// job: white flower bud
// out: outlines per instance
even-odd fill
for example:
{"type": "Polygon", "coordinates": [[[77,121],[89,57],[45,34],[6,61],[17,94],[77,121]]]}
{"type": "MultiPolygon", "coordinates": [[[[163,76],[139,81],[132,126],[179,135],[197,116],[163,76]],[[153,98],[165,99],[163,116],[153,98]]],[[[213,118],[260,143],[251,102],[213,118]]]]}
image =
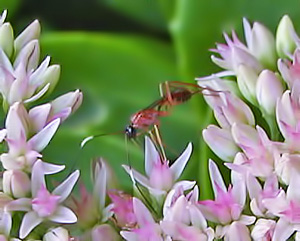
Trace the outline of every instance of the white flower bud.
{"type": "Polygon", "coordinates": [[[266,67],[273,69],[276,67],[276,60],[277,60],[275,44],[275,39],[271,31],[263,25],[261,23],[255,22],[252,29],[249,23],[246,19],[243,19],[243,21],[245,32],[246,39],[248,47],[251,53],[252,54],[266,67]]]}
{"type": "Polygon", "coordinates": [[[7,56],[10,58],[13,52],[13,42],[14,40],[13,31],[12,27],[10,23],[4,23],[0,28],[0,46],[7,56]]]}
{"type": "Polygon", "coordinates": [[[46,70],[40,77],[40,82],[41,80],[42,84],[37,90],[38,91],[40,91],[45,85],[49,83],[50,85],[48,90],[47,91],[47,95],[52,93],[52,92],[56,86],[60,77],[61,69],[60,70],[60,65],[50,65],[46,70]]]}
{"type": "Polygon", "coordinates": [[[15,40],[14,44],[15,46],[15,51],[17,55],[21,49],[31,41],[35,39],[38,39],[40,34],[41,29],[40,24],[38,20],[35,20],[24,30],[22,32],[15,40]]]}
{"type": "Polygon", "coordinates": [[[226,162],[232,162],[236,154],[239,150],[239,148],[235,143],[231,135],[231,132],[227,129],[222,129],[218,127],[213,125],[209,125],[206,129],[204,129],[202,133],[205,141],[216,155],[226,162]]]}
{"type": "Polygon", "coordinates": [[[246,65],[240,65],[237,72],[237,82],[240,90],[242,94],[248,101],[254,105],[257,105],[256,94],[256,84],[258,76],[257,72],[253,69],[246,65]]]}
{"type": "Polygon", "coordinates": [[[257,101],[258,99],[259,104],[264,112],[270,115],[274,115],[275,111],[275,108],[277,100],[282,96],[284,90],[281,81],[274,72],[267,70],[263,70],[265,71],[262,71],[258,78],[257,82],[256,91],[257,101]]]}
{"type": "Polygon", "coordinates": [[[296,35],[296,33],[292,22],[288,15],[284,15],[286,16],[283,16],[277,28],[276,37],[276,46],[277,54],[278,54],[280,58],[284,58],[288,56],[292,55],[296,47],[296,44],[294,39],[296,35]]]}
{"type": "Polygon", "coordinates": [[[19,170],[8,170],[10,171],[5,171],[3,175],[3,189],[4,193],[6,193],[16,198],[26,197],[29,192],[30,194],[31,187],[31,183],[29,178],[27,174],[19,170]]]}
{"type": "Polygon", "coordinates": [[[57,227],[47,232],[43,237],[43,241],[69,241],[69,235],[67,230],[61,227],[57,227]]]}

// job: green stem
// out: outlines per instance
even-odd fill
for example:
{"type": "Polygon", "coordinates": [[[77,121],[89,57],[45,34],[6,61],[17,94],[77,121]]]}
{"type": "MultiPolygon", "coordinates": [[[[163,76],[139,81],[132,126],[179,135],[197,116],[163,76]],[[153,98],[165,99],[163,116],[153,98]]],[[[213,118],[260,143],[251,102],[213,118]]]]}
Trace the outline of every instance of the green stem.
{"type": "Polygon", "coordinates": [[[263,114],[263,116],[268,124],[270,131],[270,139],[274,141],[279,141],[280,136],[280,132],[278,128],[278,126],[276,122],[276,120],[274,115],[263,114]]]}
{"type": "MultiPolygon", "coordinates": [[[[205,7],[207,7],[205,1],[193,0],[177,0],[174,9],[173,17],[169,23],[169,29],[173,40],[177,58],[177,62],[180,76],[182,81],[190,82],[194,82],[195,77],[199,76],[201,72],[201,66],[208,66],[208,62],[210,61],[209,54],[207,50],[212,42],[211,40],[214,36],[207,36],[212,26],[207,27],[207,23],[206,15],[201,15],[201,11],[204,11],[205,7]]],[[[209,151],[201,136],[198,148],[199,149],[194,152],[199,153],[198,168],[198,183],[201,189],[201,194],[206,198],[210,196],[210,182],[208,172],[208,159],[209,151]]],[[[197,121],[201,129],[206,127],[211,121],[211,114],[202,98],[198,98],[197,101],[192,101],[193,108],[196,114],[197,121]]]]}

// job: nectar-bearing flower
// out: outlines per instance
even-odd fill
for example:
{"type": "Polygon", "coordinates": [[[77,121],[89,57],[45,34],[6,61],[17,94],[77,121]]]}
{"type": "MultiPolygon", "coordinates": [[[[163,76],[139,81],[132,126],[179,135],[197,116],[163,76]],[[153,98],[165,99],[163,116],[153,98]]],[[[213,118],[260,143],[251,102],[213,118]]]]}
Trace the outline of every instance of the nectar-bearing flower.
{"type": "Polygon", "coordinates": [[[145,170],[147,177],[141,174],[130,167],[125,165],[123,166],[127,173],[132,176],[132,178],[148,189],[150,193],[158,198],[163,195],[164,196],[173,186],[183,171],[188,161],[192,151],[192,146],[190,142],[185,151],[180,155],[174,163],[170,166],[168,160],[162,160],[159,154],[151,140],[147,137],[145,137],[145,170]]]}
{"type": "Polygon", "coordinates": [[[250,235],[249,230],[247,226],[253,224],[255,220],[255,217],[242,214],[245,205],[246,197],[246,186],[244,180],[235,172],[231,172],[232,178],[232,184],[227,189],[225,185],[222,177],[215,163],[210,159],[209,166],[211,181],[213,188],[215,196],[215,200],[205,200],[199,202],[199,207],[205,217],[210,221],[217,223],[218,225],[216,229],[216,238],[225,238],[225,240],[234,240],[234,237],[239,237],[243,240],[250,240],[250,235]]]}
{"type": "Polygon", "coordinates": [[[45,220],[48,220],[59,223],[75,223],[77,219],[76,215],[68,208],[60,204],[68,197],[72,190],[79,177],[79,172],[78,170],[74,172],[62,183],[54,189],[52,193],[47,190],[44,177],[45,173],[44,167],[42,161],[37,161],[33,167],[31,179],[32,179],[31,188],[32,198],[20,198],[10,202],[6,207],[6,211],[25,211],[26,213],[23,218],[20,228],[19,233],[20,238],[25,238],[34,228],[45,220]]]}

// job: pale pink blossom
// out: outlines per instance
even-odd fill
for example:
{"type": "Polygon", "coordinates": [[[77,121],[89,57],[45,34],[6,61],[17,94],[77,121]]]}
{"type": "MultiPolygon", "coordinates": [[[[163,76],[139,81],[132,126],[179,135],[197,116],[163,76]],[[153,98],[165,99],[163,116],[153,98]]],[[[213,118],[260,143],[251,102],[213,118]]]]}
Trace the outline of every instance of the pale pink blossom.
{"type": "Polygon", "coordinates": [[[184,195],[182,188],[172,189],[169,193],[166,199],[164,206],[164,217],[160,224],[163,231],[174,240],[180,240],[184,241],[193,240],[213,240],[214,234],[213,229],[207,226],[206,220],[200,210],[197,206],[199,191],[196,185],[191,192],[186,195],[184,195]],[[178,192],[182,193],[179,197],[176,195],[180,194],[178,192]]]}
{"type": "MultiPolygon", "coordinates": [[[[186,149],[177,159],[170,167],[168,160],[162,160],[159,154],[151,140],[146,136],[145,139],[145,171],[147,176],[145,176],[128,166],[124,165],[123,166],[127,173],[132,177],[133,181],[136,181],[147,188],[151,194],[157,197],[164,195],[172,188],[176,181],[180,176],[184,169],[190,157],[192,150],[192,146],[190,142],[186,149]]],[[[184,186],[185,181],[182,181],[184,186]]]]}
{"type": "Polygon", "coordinates": [[[8,153],[4,153],[0,156],[2,164],[5,169],[12,170],[26,170],[30,171],[32,167],[36,160],[42,156],[40,153],[48,144],[52,138],[56,131],[60,123],[60,119],[55,119],[46,125],[37,133],[32,133],[30,127],[30,119],[28,114],[23,104],[19,103],[15,103],[9,110],[6,120],[6,127],[7,135],[6,140],[9,149],[8,153]]]}
{"type": "Polygon", "coordinates": [[[232,135],[235,142],[243,151],[245,155],[243,163],[239,162],[239,164],[245,166],[252,175],[266,178],[272,174],[274,170],[274,165],[275,159],[279,157],[280,153],[275,143],[270,140],[265,132],[261,127],[257,126],[256,129],[248,125],[234,123],[232,127],[232,135]]]}
{"type": "Polygon", "coordinates": [[[204,97],[209,106],[214,110],[214,115],[217,121],[222,128],[230,129],[233,123],[242,123],[250,125],[254,125],[255,121],[254,116],[249,106],[244,102],[233,94],[228,92],[221,92],[218,94],[205,95],[204,97]]]}
{"type": "Polygon", "coordinates": [[[276,224],[273,237],[273,240],[287,240],[295,231],[300,233],[300,194],[299,189],[300,175],[296,172],[291,173],[290,182],[286,192],[282,189],[275,197],[265,198],[263,201],[263,203],[270,213],[280,218],[279,219],[276,224]]]}
{"type": "Polygon", "coordinates": [[[136,218],[133,211],[133,204],[132,199],[133,197],[123,192],[116,190],[110,190],[108,193],[113,205],[111,210],[114,214],[114,218],[116,219],[116,224],[121,227],[133,227],[136,223],[136,218]]]}
{"type": "Polygon", "coordinates": [[[19,198],[28,196],[29,193],[30,195],[31,186],[31,182],[29,177],[28,174],[22,171],[18,170],[8,170],[10,171],[5,171],[3,174],[3,178],[2,182],[3,188],[4,193],[5,193],[15,198],[19,198]]]}
{"type": "Polygon", "coordinates": [[[109,241],[121,241],[121,237],[120,236],[113,227],[107,224],[102,224],[94,227],[92,231],[92,241],[98,241],[102,240],[109,241]]]}
{"type": "Polygon", "coordinates": [[[228,162],[232,162],[236,154],[239,150],[239,148],[234,141],[231,134],[231,131],[227,129],[223,129],[218,127],[218,126],[213,125],[209,125],[207,128],[202,131],[202,134],[205,141],[213,152],[224,161],[228,162]]]}
{"type": "Polygon", "coordinates": [[[209,200],[199,201],[199,207],[206,219],[213,222],[217,223],[218,225],[216,229],[216,237],[219,238],[225,237],[226,240],[237,240],[234,238],[239,237],[240,240],[250,240],[250,233],[247,226],[253,224],[255,220],[255,217],[242,214],[245,205],[246,197],[246,186],[244,181],[239,174],[233,171],[231,173],[232,177],[231,179],[233,184],[229,186],[227,190],[222,177],[215,163],[211,159],[209,162],[209,166],[211,181],[215,196],[215,200],[209,200]]]}
{"type": "Polygon", "coordinates": [[[267,198],[271,198],[275,197],[279,194],[280,190],[278,181],[276,176],[274,175],[269,176],[266,180],[263,187],[261,185],[258,180],[254,176],[249,173],[248,172],[247,179],[247,188],[249,193],[250,201],[250,206],[252,213],[258,217],[272,217],[272,215],[271,214],[267,212],[267,208],[263,205],[263,200],[267,198]]]}
{"type": "Polygon", "coordinates": [[[120,233],[121,235],[125,240],[132,241],[132,240],[139,241],[149,240],[154,241],[162,241],[164,240],[162,236],[162,231],[159,224],[155,222],[151,214],[144,204],[138,199],[137,198],[133,198],[133,207],[134,213],[136,216],[137,224],[137,228],[130,229],[129,231],[121,231],[120,233]]]}
{"type": "Polygon", "coordinates": [[[20,238],[25,238],[32,230],[34,228],[45,220],[49,220],[54,222],[63,223],[75,223],[77,220],[77,218],[73,212],[68,208],[60,204],[64,202],[71,192],[79,176],[79,171],[74,172],[62,183],[54,189],[52,193],[47,190],[44,177],[45,173],[44,167],[42,161],[38,161],[33,165],[32,176],[32,182],[31,186],[32,198],[20,198],[12,201],[4,207],[8,211],[25,211],[26,213],[23,218],[20,228],[19,233],[20,238]]]}
{"type": "Polygon", "coordinates": [[[276,58],[277,58],[275,46],[275,39],[271,31],[262,24],[258,22],[254,22],[252,29],[250,24],[246,18],[243,18],[243,22],[244,32],[245,38],[249,52],[253,55],[258,59],[260,63],[262,63],[264,67],[272,69],[275,67],[276,63],[276,58]]]}
{"type": "Polygon", "coordinates": [[[234,73],[237,73],[237,69],[239,65],[244,64],[254,69],[257,73],[261,71],[262,70],[262,66],[260,62],[256,59],[254,55],[251,54],[249,50],[238,38],[235,32],[233,30],[232,32],[232,39],[225,33],[224,32],[224,37],[226,41],[226,44],[222,44],[218,43],[216,49],[212,49],[212,51],[217,53],[222,57],[220,58],[213,55],[212,54],[211,58],[213,62],[222,68],[234,71],[234,73]]]}
{"type": "Polygon", "coordinates": [[[276,221],[271,219],[265,219],[262,218],[258,219],[253,228],[251,232],[251,237],[252,237],[254,241],[269,241],[274,239],[272,239],[274,232],[274,230],[276,225],[276,221]]]}
{"type": "Polygon", "coordinates": [[[79,199],[74,199],[75,207],[73,208],[75,212],[78,217],[78,226],[84,230],[87,230],[89,234],[95,226],[104,224],[106,222],[113,216],[113,204],[106,205],[107,188],[109,184],[108,173],[108,164],[104,160],[100,158],[95,161],[93,171],[93,189],[92,193],[88,193],[85,187],[82,185],[80,189],[80,193],[81,195],[79,199]]]}
{"type": "Polygon", "coordinates": [[[278,68],[283,79],[288,85],[289,88],[292,89],[293,85],[298,82],[300,81],[300,49],[296,49],[294,54],[293,56],[293,60],[291,61],[288,59],[279,59],[278,62],[278,68]]]}

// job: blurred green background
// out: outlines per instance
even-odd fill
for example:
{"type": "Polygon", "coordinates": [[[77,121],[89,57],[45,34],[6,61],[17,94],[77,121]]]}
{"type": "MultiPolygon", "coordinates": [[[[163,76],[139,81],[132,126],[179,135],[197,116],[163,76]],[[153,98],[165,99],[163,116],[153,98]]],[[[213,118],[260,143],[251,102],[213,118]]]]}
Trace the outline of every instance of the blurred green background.
{"type": "MultiPolygon", "coordinates": [[[[52,63],[59,63],[62,68],[62,75],[56,91],[52,94],[53,98],[65,92],[79,88],[84,92],[84,101],[81,108],[61,126],[54,139],[44,153],[44,160],[59,163],[67,163],[68,168],[65,173],[69,172],[74,164],[81,169],[84,182],[88,183],[90,176],[90,162],[93,157],[102,156],[108,161],[116,172],[121,186],[129,188],[130,180],[119,164],[127,164],[126,152],[128,152],[132,167],[143,170],[143,150],[130,143],[127,151],[123,135],[109,135],[93,140],[81,152],[78,145],[84,137],[95,134],[122,131],[129,122],[130,115],[145,107],[159,97],[158,84],[166,80],[178,80],[192,83],[196,76],[206,75],[219,70],[211,63],[208,49],[214,47],[216,42],[223,42],[222,32],[229,32],[235,28],[242,40],[242,17],[246,17],[251,21],[261,21],[274,32],[281,17],[288,13],[299,30],[300,15],[299,0],[284,1],[280,0],[154,0],[56,0],[49,1],[29,0],[1,0],[0,5],[1,9],[8,8],[8,20],[12,23],[16,35],[36,18],[40,20],[42,27],[41,47],[42,51],[41,59],[48,55],[52,56],[52,63]]],[[[174,160],[186,146],[189,141],[193,142],[194,149],[192,158],[185,171],[184,177],[197,180],[201,187],[202,198],[209,195],[207,173],[207,161],[211,154],[201,139],[201,130],[212,121],[211,115],[199,95],[190,102],[174,108],[171,115],[162,119],[161,128],[162,136],[170,161],[174,160]]],[[[144,143],[141,137],[139,142],[144,143]]]]}

